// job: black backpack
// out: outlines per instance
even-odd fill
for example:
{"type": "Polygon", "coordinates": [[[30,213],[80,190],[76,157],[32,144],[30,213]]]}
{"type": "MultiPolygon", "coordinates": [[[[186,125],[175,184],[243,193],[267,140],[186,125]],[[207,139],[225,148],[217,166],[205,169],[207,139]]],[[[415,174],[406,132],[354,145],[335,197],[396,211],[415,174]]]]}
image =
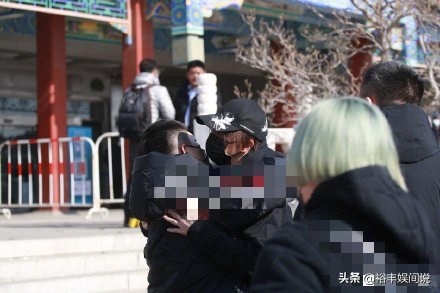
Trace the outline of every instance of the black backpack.
{"type": "MultiPolygon", "coordinates": [[[[118,123],[117,123],[119,132],[121,137],[132,139],[133,138],[139,138],[143,131],[146,126],[147,113],[144,101],[144,97],[143,95],[144,91],[149,92],[149,87],[138,88],[133,85],[125,91],[123,95],[119,109],[118,123]]],[[[147,97],[147,101],[149,101],[149,97],[147,97]]]]}

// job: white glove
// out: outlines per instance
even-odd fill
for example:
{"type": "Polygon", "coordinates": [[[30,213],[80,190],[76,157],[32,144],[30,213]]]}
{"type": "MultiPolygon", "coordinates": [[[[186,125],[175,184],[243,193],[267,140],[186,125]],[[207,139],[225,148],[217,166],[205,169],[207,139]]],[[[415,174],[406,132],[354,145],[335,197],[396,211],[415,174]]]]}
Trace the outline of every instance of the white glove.
{"type": "Polygon", "coordinates": [[[197,109],[198,111],[198,115],[204,115],[215,114],[217,111],[217,105],[207,105],[199,104],[197,109]]]}

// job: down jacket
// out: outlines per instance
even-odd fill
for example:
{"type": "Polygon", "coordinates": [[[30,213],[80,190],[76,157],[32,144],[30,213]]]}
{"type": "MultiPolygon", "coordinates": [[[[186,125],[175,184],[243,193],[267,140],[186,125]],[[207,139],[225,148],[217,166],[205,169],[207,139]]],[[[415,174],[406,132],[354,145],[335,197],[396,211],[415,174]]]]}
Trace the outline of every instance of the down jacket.
{"type": "Polygon", "coordinates": [[[139,73],[135,78],[133,82],[133,86],[137,88],[145,88],[144,91],[144,101],[146,101],[146,107],[148,115],[147,116],[147,121],[145,121],[145,126],[147,127],[161,118],[164,119],[175,119],[175,114],[176,114],[174,106],[168,91],[165,87],[160,85],[159,79],[151,73],[139,73]],[[148,95],[145,91],[149,91],[149,95],[148,95]]]}

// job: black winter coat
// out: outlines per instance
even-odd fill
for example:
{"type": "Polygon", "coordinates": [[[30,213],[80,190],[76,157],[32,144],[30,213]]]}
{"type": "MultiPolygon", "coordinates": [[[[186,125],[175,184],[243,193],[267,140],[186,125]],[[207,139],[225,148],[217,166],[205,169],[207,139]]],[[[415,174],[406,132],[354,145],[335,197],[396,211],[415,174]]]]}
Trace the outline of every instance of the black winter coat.
{"type": "Polygon", "coordinates": [[[383,107],[382,110],[391,126],[399,156],[400,164],[409,192],[421,202],[433,224],[436,234],[440,236],[440,153],[436,138],[433,132],[427,116],[421,107],[410,104],[383,107]]]}
{"type": "MultiPolygon", "coordinates": [[[[234,275],[225,268],[220,267],[204,254],[199,244],[201,240],[194,242],[191,238],[168,232],[167,228],[174,227],[162,219],[165,209],[176,209],[176,199],[171,197],[165,199],[155,198],[155,187],[165,187],[165,175],[177,175],[172,172],[178,172],[180,176],[185,175],[185,171],[181,169],[182,165],[188,173],[193,167],[200,168],[205,166],[189,155],[168,155],[154,152],[136,159],[132,177],[132,185],[130,197],[130,210],[134,216],[148,222],[148,233],[143,231],[144,235],[148,235],[148,241],[143,252],[149,266],[148,283],[148,292],[238,292],[248,287],[248,283],[242,282],[243,276],[234,275]]],[[[217,224],[202,235],[211,237],[212,233],[219,233],[224,230],[217,224]]],[[[252,241],[243,242],[247,244],[246,251],[252,246],[252,241]]],[[[231,268],[236,264],[230,263],[231,268]]],[[[255,242],[256,246],[260,245],[255,242]]]]}
{"type": "MultiPolygon", "coordinates": [[[[148,292],[186,292],[190,293],[195,292],[240,292],[248,287],[248,283],[242,282],[243,276],[231,274],[231,270],[239,261],[229,263],[228,267],[223,268],[218,266],[212,259],[204,254],[202,250],[205,247],[200,245],[201,241],[197,239],[194,241],[191,237],[187,237],[165,231],[173,226],[163,220],[158,220],[150,223],[148,227],[148,240],[144,250],[144,256],[149,267],[148,282],[148,292]]],[[[204,235],[209,238],[211,234],[209,229],[204,235]]],[[[219,227],[213,227],[213,232],[219,227]]],[[[239,256],[245,258],[244,254],[239,256]]]]}
{"type": "MultiPolygon", "coordinates": [[[[438,252],[440,245],[435,239],[432,228],[422,206],[410,195],[402,190],[392,179],[384,167],[372,166],[354,170],[338,176],[319,184],[305,208],[305,220],[284,227],[267,243],[259,256],[251,286],[251,292],[385,292],[383,287],[363,287],[363,274],[372,273],[428,273],[430,268],[426,264],[438,264],[438,252]],[[360,278],[357,283],[354,273],[360,273],[360,278]],[[350,278],[354,283],[344,281],[350,278]]],[[[413,287],[411,291],[393,291],[396,292],[425,292],[422,287],[413,287]]]]}
{"type": "MultiPolygon", "coordinates": [[[[294,198],[294,191],[286,187],[285,172],[286,161],[284,155],[269,148],[264,141],[259,146],[257,150],[250,152],[242,158],[241,166],[221,166],[211,172],[213,173],[218,172],[221,176],[238,174],[240,176],[251,174],[253,178],[258,177],[264,177],[265,198],[255,198],[252,202],[254,208],[249,210],[249,204],[245,204],[241,199],[232,199],[224,205],[221,210],[213,211],[210,212],[210,218],[233,232],[243,231],[255,224],[257,220],[269,215],[274,209],[287,211],[291,209],[286,205],[286,197],[294,198]]],[[[293,216],[286,211],[286,215],[280,218],[281,222],[290,221],[293,216]]],[[[276,226],[283,225],[279,222],[276,226]]]]}
{"type": "Polygon", "coordinates": [[[235,276],[239,277],[240,281],[249,284],[255,265],[256,260],[265,242],[281,227],[293,221],[290,207],[286,204],[286,199],[289,195],[290,190],[286,190],[285,169],[285,160],[283,155],[268,148],[263,142],[256,151],[248,153],[243,159],[241,166],[230,166],[232,171],[241,170],[242,175],[251,172],[254,176],[265,175],[265,188],[270,187],[273,194],[268,199],[265,191],[265,199],[253,199],[254,209],[248,209],[240,203],[230,202],[231,206],[227,205],[216,211],[210,211],[210,221],[196,221],[188,231],[188,237],[198,244],[204,254],[218,266],[230,272],[235,276]]]}

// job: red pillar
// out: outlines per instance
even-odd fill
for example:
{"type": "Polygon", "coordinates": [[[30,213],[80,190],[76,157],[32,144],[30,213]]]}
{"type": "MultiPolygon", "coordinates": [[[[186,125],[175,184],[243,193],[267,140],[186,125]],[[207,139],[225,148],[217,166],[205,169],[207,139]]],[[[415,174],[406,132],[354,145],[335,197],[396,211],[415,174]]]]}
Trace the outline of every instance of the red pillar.
{"type": "MultiPolygon", "coordinates": [[[[129,0],[131,8],[132,40],[131,44],[127,44],[124,35],[122,42],[123,42],[122,59],[122,83],[123,89],[126,89],[133,81],[135,77],[139,72],[139,63],[146,58],[154,59],[154,38],[153,25],[152,21],[147,21],[145,13],[146,9],[144,0],[129,0]]],[[[127,166],[126,170],[127,178],[131,175],[129,156],[129,144],[127,140],[125,146],[126,152],[125,161],[127,166]]]]}
{"type": "MultiPolygon", "coordinates": [[[[349,65],[350,71],[354,77],[354,81],[353,82],[358,85],[360,85],[364,73],[372,63],[372,56],[370,53],[364,52],[359,52],[351,57],[349,61],[349,65]]],[[[361,48],[367,45],[369,41],[364,38],[363,38],[353,41],[353,45],[357,48],[361,48]]]]}
{"type": "MultiPolygon", "coordinates": [[[[58,144],[55,140],[60,137],[65,137],[67,133],[67,100],[66,77],[66,54],[65,31],[65,20],[64,16],[53,15],[49,14],[37,13],[37,35],[36,39],[37,45],[37,83],[38,105],[38,121],[37,132],[39,138],[49,138],[53,140],[52,149],[53,165],[44,164],[45,168],[43,170],[45,184],[43,184],[44,188],[45,201],[49,199],[48,173],[52,170],[53,178],[53,195],[54,203],[59,203],[60,199],[59,186],[60,186],[59,177],[60,167],[58,163],[59,161],[58,144]]],[[[54,207],[53,210],[59,210],[59,207],[54,207]]],[[[46,156],[43,161],[48,162],[46,156]]]]}
{"type": "Polygon", "coordinates": [[[146,58],[154,59],[154,45],[153,24],[151,21],[147,21],[145,13],[146,9],[144,0],[130,0],[131,5],[132,25],[132,41],[131,45],[127,45],[124,36],[123,43],[123,49],[122,53],[123,57],[122,71],[122,83],[124,89],[131,84],[137,73],[139,73],[139,63],[146,58]]]}
{"type": "MultiPolygon", "coordinates": [[[[295,123],[293,120],[294,117],[289,117],[289,111],[286,111],[287,104],[294,104],[296,98],[289,94],[287,94],[285,98],[286,98],[286,105],[282,103],[277,103],[274,107],[273,111],[272,122],[278,125],[279,128],[292,128],[295,123]]],[[[271,48],[274,54],[285,49],[277,42],[271,40],[271,48]]],[[[281,86],[278,80],[269,81],[275,86],[280,87],[281,86]]],[[[276,144],[276,151],[283,152],[281,144],[276,144]]],[[[283,89],[288,93],[288,88],[283,89]]]]}

